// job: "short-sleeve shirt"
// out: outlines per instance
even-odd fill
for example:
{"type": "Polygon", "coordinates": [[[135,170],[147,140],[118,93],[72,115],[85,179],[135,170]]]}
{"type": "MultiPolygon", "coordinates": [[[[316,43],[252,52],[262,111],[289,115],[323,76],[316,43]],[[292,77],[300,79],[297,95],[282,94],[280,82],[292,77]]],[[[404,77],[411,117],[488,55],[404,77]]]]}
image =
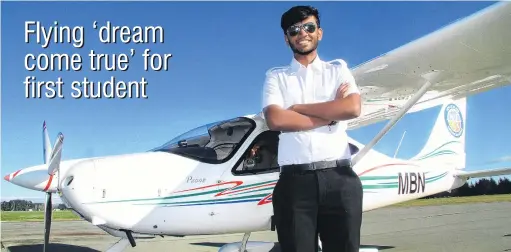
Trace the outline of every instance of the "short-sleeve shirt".
{"type": "MultiPolygon", "coordinates": [[[[314,61],[306,67],[293,58],[290,65],[282,67],[276,67],[267,71],[263,91],[263,109],[268,106],[274,104],[286,109],[295,104],[303,104],[324,102],[333,100],[339,87],[343,83],[349,83],[349,88],[345,95],[360,92],[345,60],[339,59],[328,62],[323,61],[317,56],[314,61]]],[[[279,165],[300,164],[310,163],[318,161],[330,161],[340,159],[349,159],[351,155],[348,144],[347,130],[347,123],[342,121],[332,126],[325,126],[306,131],[292,132],[281,132],[279,141],[278,160],[279,165]]]]}

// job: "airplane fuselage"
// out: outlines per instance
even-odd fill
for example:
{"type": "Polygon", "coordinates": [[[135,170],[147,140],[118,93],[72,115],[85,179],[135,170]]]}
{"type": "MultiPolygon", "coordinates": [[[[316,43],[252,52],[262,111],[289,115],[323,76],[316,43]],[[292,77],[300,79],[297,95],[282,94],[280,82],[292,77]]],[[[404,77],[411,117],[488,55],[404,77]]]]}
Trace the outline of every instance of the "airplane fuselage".
{"type": "MultiPolygon", "coordinates": [[[[105,159],[87,160],[76,165],[67,172],[61,186],[62,194],[61,198],[85,219],[96,225],[102,225],[114,229],[130,230],[134,233],[162,235],[197,235],[248,232],[267,230],[271,228],[271,217],[273,213],[271,197],[273,189],[278,179],[278,171],[264,174],[239,176],[231,173],[231,166],[224,165],[205,164],[164,152],[150,152],[105,159]]],[[[364,212],[393,204],[434,194],[461,186],[466,181],[458,181],[450,174],[452,170],[435,167],[422,167],[416,163],[393,160],[393,163],[366,162],[356,168],[364,187],[364,212]]]]}

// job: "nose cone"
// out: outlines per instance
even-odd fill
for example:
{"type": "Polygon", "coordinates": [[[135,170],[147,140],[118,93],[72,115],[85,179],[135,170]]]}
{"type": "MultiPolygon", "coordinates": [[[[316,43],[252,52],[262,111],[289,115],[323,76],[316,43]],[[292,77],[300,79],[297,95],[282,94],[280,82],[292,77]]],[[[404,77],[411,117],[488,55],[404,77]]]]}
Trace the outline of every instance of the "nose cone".
{"type": "Polygon", "coordinates": [[[84,216],[85,211],[83,203],[91,200],[94,194],[94,180],[96,171],[94,161],[92,160],[88,160],[86,161],[80,162],[70,167],[66,174],[62,179],[61,186],[61,199],[77,212],[81,214],[85,219],[88,219],[88,216],[84,216]]]}
{"type": "Polygon", "coordinates": [[[56,190],[57,182],[56,175],[51,176],[48,174],[46,166],[42,165],[38,166],[35,166],[19,170],[15,172],[8,174],[4,176],[4,180],[16,185],[29,189],[38,191],[51,192],[55,192],[56,190]]]}
{"type": "Polygon", "coordinates": [[[4,176],[4,180],[19,186],[33,190],[48,192],[52,192],[53,193],[57,192],[57,187],[59,183],[59,178],[61,182],[70,167],[87,159],[75,159],[73,160],[61,161],[59,170],[54,173],[54,175],[48,175],[48,166],[44,164],[34,166],[22,169],[4,176]]]}
{"type": "Polygon", "coordinates": [[[4,176],[4,180],[8,181],[9,182],[21,172],[21,170],[19,170],[13,173],[10,173],[4,176]]]}

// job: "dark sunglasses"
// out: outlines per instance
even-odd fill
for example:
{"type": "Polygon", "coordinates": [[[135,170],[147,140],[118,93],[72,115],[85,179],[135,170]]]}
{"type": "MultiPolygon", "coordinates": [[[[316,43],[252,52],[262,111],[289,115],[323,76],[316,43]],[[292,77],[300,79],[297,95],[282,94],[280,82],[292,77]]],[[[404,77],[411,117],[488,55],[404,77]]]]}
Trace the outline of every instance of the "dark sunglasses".
{"type": "Polygon", "coordinates": [[[294,25],[288,28],[287,30],[287,34],[292,37],[297,35],[301,30],[302,28],[308,33],[312,33],[316,31],[316,24],[313,22],[309,22],[301,25],[294,25]]]}

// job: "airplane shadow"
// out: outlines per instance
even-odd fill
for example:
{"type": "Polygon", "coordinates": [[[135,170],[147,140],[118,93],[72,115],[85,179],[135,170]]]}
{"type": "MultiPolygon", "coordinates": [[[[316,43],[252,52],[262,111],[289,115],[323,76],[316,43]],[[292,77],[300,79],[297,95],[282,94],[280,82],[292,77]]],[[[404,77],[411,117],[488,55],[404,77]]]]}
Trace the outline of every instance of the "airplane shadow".
{"type": "MultiPolygon", "coordinates": [[[[73,245],[65,244],[53,243],[48,245],[47,250],[47,251],[58,252],[99,252],[101,251],[85,247],[73,245]]],[[[43,251],[43,244],[35,244],[33,245],[25,245],[11,246],[7,248],[7,251],[12,252],[38,252],[43,251]]]]}
{"type": "MultiPolygon", "coordinates": [[[[190,244],[202,246],[217,247],[219,248],[229,243],[213,242],[198,242],[196,243],[190,243],[190,244]]],[[[375,248],[379,250],[383,250],[395,248],[394,246],[373,245],[361,245],[361,248],[375,248]]],[[[278,243],[276,241],[275,246],[268,252],[280,252],[280,247],[278,243]]]]}

